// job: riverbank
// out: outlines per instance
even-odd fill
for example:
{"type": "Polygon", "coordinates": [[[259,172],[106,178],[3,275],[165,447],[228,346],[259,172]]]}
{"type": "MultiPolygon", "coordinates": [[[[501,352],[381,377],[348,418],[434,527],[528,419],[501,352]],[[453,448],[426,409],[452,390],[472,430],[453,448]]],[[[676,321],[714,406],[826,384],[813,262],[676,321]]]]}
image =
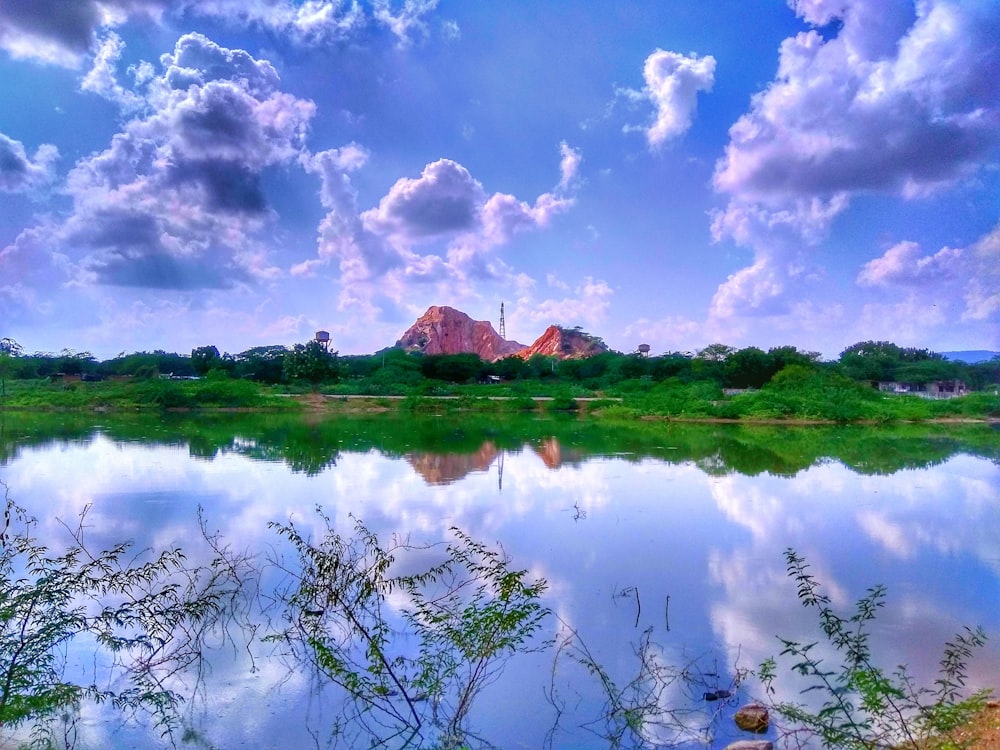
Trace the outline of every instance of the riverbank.
{"type": "Polygon", "coordinates": [[[225,378],[209,378],[201,380],[154,379],[112,382],[62,384],[34,381],[11,384],[0,403],[0,410],[154,411],[199,410],[308,411],[314,413],[435,413],[444,412],[578,414],[604,419],[780,425],[923,423],[1000,423],[1000,395],[977,393],[947,400],[929,400],[914,396],[887,394],[840,381],[783,382],[760,390],[729,395],[704,383],[644,382],[635,388],[606,392],[551,386],[529,389],[526,384],[436,386],[399,393],[352,393],[347,383],[307,391],[225,378]]]}

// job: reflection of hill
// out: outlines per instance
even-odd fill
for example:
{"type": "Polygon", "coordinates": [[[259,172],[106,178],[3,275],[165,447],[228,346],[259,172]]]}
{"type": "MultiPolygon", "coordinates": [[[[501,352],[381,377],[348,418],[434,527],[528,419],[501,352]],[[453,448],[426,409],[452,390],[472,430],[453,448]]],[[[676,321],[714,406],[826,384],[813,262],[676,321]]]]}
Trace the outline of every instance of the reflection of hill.
{"type": "Polygon", "coordinates": [[[545,465],[551,469],[556,469],[565,464],[579,464],[586,458],[586,454],[578,449],[565,449],[557,437],[547,437],[531,446],[533,451],[540,457],[545,465]]]}
{"type": "Polygon", "coordinates": [[[466,454],[456,453],[447,454],[424,452],[417,452],[406,454],[405,459],[426,482],[433,485],[449,484],[473,472],[483,472],[489,468],[498,455],[497,445],[488,440],[475,452],[466,454]]]}
{"type": "Polygon", "coordinates": [[[790,476],[819,463],[833,459],[861,474],[884,474],[941,463],[958,454],[970,454],[1000,463],[1000,450],[995,431],[986,425],[922,425],[813,427],[682,424],[663,422],[611,422],[592,419],[549,420],[532,417],[499,417],[495,415],[459,414],[453,418],[408,416],[394,414],[307,420],[300,415],[223,413],[154,415],[0,412],[0,466],[32,446],[92,440],[97,433],[115,441],[186,447],[191,454],[208,460],[231,452],[254,460],[281,461],[296,471],[312,475],[333,468],[343,453],[377,452],[390,457],[404,458],[430,483],[452,482],[471,472],[486,470],[501,451],[515,452],[530,447],[550,469],[610,455],[633,462],[650,458],[674,464],[693,463],[709,474],[770,474],[790,476]]]}

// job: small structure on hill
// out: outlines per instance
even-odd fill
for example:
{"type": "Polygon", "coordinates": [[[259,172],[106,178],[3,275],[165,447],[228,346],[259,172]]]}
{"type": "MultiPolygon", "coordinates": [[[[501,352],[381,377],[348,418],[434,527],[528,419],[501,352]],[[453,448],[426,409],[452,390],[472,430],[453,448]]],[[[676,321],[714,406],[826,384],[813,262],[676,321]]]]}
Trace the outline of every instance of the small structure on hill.
{"type": "Polygon", "coordinates": [[[925,383],[920,383],[889,381],[881,381],[878,385],[879,391],[889,393],[914,395],[929,399],[947,399],[965,395],[969,393],[968,386],[961,380],[939,380],[925,383]]]}

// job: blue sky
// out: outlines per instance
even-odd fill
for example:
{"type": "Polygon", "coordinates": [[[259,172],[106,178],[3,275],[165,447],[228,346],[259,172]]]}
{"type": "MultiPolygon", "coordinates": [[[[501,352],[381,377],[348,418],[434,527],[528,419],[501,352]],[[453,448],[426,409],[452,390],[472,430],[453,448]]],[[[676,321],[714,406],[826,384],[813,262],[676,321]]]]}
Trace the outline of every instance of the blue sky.
{"type": "Polygon", "coordinates": [[[1000,348],[1000,1],[806,0],[626,2],[231,0],[7,0],[0,4],[0,331],[31,351],[88,350],[100,358],[137,350],[185,351],[209,343],[234,354],[256,345],[297,343],[326,328],[341,353],[368,353],[390,344],[431,304],[447,304],[495,324],[504,301],[508,336],[528,344],[551,323],[584,327],[618,350],[696,351],[714,342],[766,348],[787,343],[832,357],[857,340],[882,339],[939,350],[1000,348]]]}

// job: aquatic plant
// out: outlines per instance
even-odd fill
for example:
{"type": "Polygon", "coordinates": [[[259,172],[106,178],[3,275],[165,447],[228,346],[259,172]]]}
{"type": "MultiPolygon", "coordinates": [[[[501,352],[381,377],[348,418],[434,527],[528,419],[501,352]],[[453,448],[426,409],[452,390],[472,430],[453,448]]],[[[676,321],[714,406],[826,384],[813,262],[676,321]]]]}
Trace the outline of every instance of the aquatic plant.
{"type": "MultiPolygon", "coordinates": [[[[900,750],[920,750],[929,736],[956,750],[967,746],[954,731],[984,707],[988,690],[963,697],[967,665],[974,652],[985,644],[986,634],[981,628],[967,628],[946,644],[934,688],[918,686],[903,665],[890,674],[874,662],[868,627],[885,602],[886,590],[882,585],[873,586],[857,602],[854,613],[846,617],[835,612],[803,557],[790,548],[785,552],[788,574],[796,581],[798,598],[802,605],[815,611],[825,642],[833,647],[839,661],[831,664],[818,654],[819,640],[806,643],[780,638],[783,648],[780,656],[792,658],[792,671],[811,680],[805,692],[817,692],[824,699],[817,711],[797,703],[779,702],[773,707],[791,723],[784,735],[800,746],[818,740],[823,747],[840,750],[874,750],[891,747],[900,750]]],[[[769,695],[774,696],[778,662],[772,658],[762,664],[758,673],[769,695]]]]}
{"type": "Polygon", "coordinates": [[[549,612],[539,600],[547,585],[543,579],[527,581],[527,571],[513,569],[507,557],[452,528],[455,541],[443,547],[416,547],[398,539],[386,545],[358,519],[351,534],[341,534],[320,508],[316,510],[325,525],[320,539],[313,544],[295,523],[275,523],[270,526],[291,544],[298,558],[292,566],[281,563],[292,583],[278,596],[287,626],[267,639],[283,646],[292,662],[310,664],[322,677],[346,691],[355,727],[376,727],[381,743],[397,737],[403,746],[459,747],[470,733],[466,721],[476,696],[497,677],[505,660],[532,648],[532,638],[549,612]],[[397,558],[415,553],[435,555],[440,561],[413,574],[395,573],[397,558]]]}
{"type": "Polygon", "coordinates": [[[231,567],[192,567],[178,548],[147,556],[123,542],[96,552],[84,540],[86,509],[75,527],[66,526],[70,544],[60,553],[54,552],[35,538],[36,521],[14,504],[4,487],[5,515],[0,542],[0,728],[31,727],[34,740],[45,746],[57,720],[63,719],[71,724],[83,701],[109,703],[127,713],[144,712],[164,734],[172,734],[180,724],[177,709],[184,699],[173,687],[176,674],[202,664],[205,634],[219,623],[227,599],[240,587],[230,576],[231,567]],[[84,639],[95,649],[93,674],[72,674],[66,669],[67,649],[73,640],[84,639]]]}

